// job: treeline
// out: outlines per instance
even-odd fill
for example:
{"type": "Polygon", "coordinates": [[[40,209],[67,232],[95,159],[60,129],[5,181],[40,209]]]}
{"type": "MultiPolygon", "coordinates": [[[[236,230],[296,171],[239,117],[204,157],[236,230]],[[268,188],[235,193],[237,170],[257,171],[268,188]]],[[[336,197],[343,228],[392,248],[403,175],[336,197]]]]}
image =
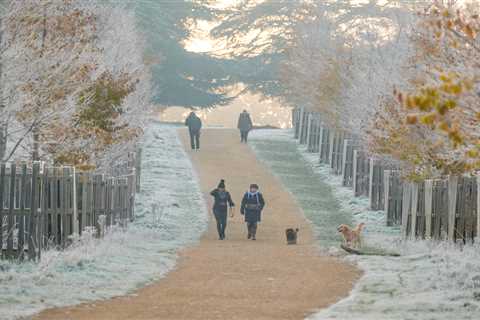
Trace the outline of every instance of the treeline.
{"type": "Polygon", "coordinates": [[[141,134],[150,103],[150,73],[144,61],[144,50],[145,42],[136,25],[135,13],[122,2],[54,0],[26,0],[22,1],[4,1],[1,18],[1,75],[0,88],[1,96],[0,121],[3,137],[2,160],[46,160],[58,165],[73,165],[86,169],[106,167],[131,151],[141,134]]]}
{"type": "Polygon", "coordinates": [[[480,168],[480,2],[473,1],[394,1],[381,5],[374,1],[367,5],[355,5],[347,1],[329,2],[316,2],[306,5],[305,15],[295,28],[292,45],[282,71],[285,89],[285,99],[291,104],[320,112],[325,125],[359,138],[371,154],[401,165],[406,176],[411,179],[433,178],[450,174],[476,173],[480,168]]]}

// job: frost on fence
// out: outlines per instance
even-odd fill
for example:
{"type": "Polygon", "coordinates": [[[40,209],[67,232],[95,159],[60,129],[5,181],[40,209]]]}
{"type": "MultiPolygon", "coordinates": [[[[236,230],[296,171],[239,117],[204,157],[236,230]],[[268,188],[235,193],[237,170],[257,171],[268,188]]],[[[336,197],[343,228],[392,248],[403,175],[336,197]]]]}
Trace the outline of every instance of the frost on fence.
{"type": "Polygon", "coordinates": [[[136,188],[135,170],[131,170],[130,174],[118,177],[114,177],[86,172],[77,172],[71,167],[48,167],[37,162],[30,166],[23,164],[18,169],[16,164],[0,164],[0,242],[2,248],[1,257],[9,259],[39,259],[42,250],[53,247],[58,248],[63,248],[71,243],[73,238],[82,234],[83,230],[92,229],[97,230],[97,235],[103,236],[108,228],[113,225],[120,225],[124,228],[134,217],[134,207],[136,188]]]}
{"type": "Polygon", "coordinates": [[[367,148],[362,146],[355,137],[347,135],[325,125],[319,113],[307,111],[303,108],[296,108],[294,112],[293,122],[295,138],[299,140],[299,144],[305,145],[308,152],[319,153],[319,162],[328,166],[333,174],[342,175],[343,185],[352,188],[355,196],[369,197],[371,210],[384,210],[388,226],[400,226],[404,237],[412,239],[425,239],[448,240],[461,243],[472,243],[480,234],[480,206],[479,177],[458,177],[452,176],[440,179],[410,182],[402,178],[401,171],[387,162],[375,158],[367,152],[367,148]]]}

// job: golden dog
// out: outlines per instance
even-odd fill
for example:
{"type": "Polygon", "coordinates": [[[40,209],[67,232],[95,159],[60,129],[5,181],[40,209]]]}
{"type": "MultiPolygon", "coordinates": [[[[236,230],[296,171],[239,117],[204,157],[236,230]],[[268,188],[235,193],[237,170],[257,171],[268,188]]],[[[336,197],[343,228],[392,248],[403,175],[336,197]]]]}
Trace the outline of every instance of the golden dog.
{"type": "Polygon", "coordinates": [[[360,223],[353,229],[350,227],[344,224],[340,225],[337,229],[338,232],[342,233],[342,235],[344,239],[344,244],[348,247],[358,248],[361,247],[361,233],[363,228],[365,224],[364,223],[360,223]]]}

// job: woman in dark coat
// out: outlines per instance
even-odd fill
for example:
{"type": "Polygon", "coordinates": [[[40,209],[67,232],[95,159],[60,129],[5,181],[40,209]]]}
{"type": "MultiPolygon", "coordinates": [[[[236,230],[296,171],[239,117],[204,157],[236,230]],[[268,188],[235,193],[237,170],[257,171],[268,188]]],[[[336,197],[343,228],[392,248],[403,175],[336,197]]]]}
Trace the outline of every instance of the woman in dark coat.
{"type": "Polygon", "coordinates": [[[227,214],[228,208],[232,209],[235,206],[233,201],[232,201],[230,193],[226,190],[225,186],[225,182],[222,178],[217,188],[210,193],[214,198],[213,212],[217,223],[217,229],[219,236],[219,240],[225,240],[225,232],[227,221],[227,214]]]}
{"type": "Polygon", "coordinates": [[[262,195],[258,190],[258,185],[254,184],[250,184],[250,191],[246,192],[242,200],[241,207],[241,214],[245,216],[245,221],[247,224],[248,235],[248,239],[256,240],[257,223],[261,221],[261,213],[265,205],[264,199],[262,195]]]}

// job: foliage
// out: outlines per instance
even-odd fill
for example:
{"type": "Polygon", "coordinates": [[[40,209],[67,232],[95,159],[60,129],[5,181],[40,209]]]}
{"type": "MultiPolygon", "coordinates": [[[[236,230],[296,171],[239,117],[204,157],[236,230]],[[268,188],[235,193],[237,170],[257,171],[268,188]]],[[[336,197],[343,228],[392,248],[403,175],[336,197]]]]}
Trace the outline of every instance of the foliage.
{"type": "Polygon", "coordinates": [[[114,79],[111,74],[104,74],[89,88],[80,96],[80,105],[83,105],[84,100],[88,100],[85,105],[74,117],[77,125],[86,128],[91,128],[94,130],[100,130],[110,133],[112,133],[122,128],[115,125],[115,120],[123,113],[122,104],[124,98],[134,90],[134,86],[129,83],[129,78],[125,76],[119,79],[114,79]]]}
{"type": "MultiPolygon", "coordinates": [[[[409,132],[402,137],[410,140],[412,132],[422,132],[423,136],[413,142],[429,150],[403,150],[402,155],[396,155],[393,150],[386,152],[397,158],[417,167],[417,171],[425,173],[431,170],[432,174],[459,174],[480,170],[480,98],[479,94],[480,82],[480,44],[478,36],[480,30],[479,7],[463,7],[436,2],[419,15],[420,19],[417,25],[417,32],[412,39],[416,47],[415,68],[412,72],[411,84],[412,90],[393,91],[403,120],[398,122],[403,124],[402,130],[409,132]],[[416,156],[416,160],[409,159],[416,156]]],[[[396,143],[393,138],[390,143],[396,143]]],[[[388,121],[381,122],[386,125],[388,121]]]]}
{"type": "Polygon", "coordinates": [[[19,2],[11,1],[8,11],[3,23],[6,50],[3,54],[4,70],[6,81],[4,87],[8,111],[23,129],[22,141],[33,133],[33,146],[32,151],[34,160],[39,158],[39,143],[48,142],[44,138],[51,135],[49,132],[51,124],[69,116],[74,111],[74,106],[69,98],[75,95],[87,85],[91,77],[92,71],[96,68],[95,57],[97,53],[94,47],[95,37],[95,17],[89,9],[76,6],[66,0],[49,1],[37,0],[19,2]]]}
{"type": "Polygon", "coordinates": [[[52,160],[61,164],[81,165],[85,168],[107,168],[111,162],[131,151],[141,134],[150,105],[150,76],[143,59],[144,41],[137,29],[134,12],[121,5],[92,1],[79,2],[68,0],[30,0],[21,2],[9,1],[9,7],[3,23],[4,39],[2,61],[8,68],[3,69],[3,95],[6,99],[6,110],[0,117],[9,123],[9,153],[11,158],[20,159],[32,154],[44,160],[52,160]]]}
{"type": "Polygon", "coordinates": [[[141,132],[140,128],[132,127],[125,123],[118,123],[118,119],[124,112],[124,99],[136,89],[129,81],[129,77],[125,76],[118,79],[114,79],[111,74],[104,74],[89,88],[84,91],[80,96],[79,101],[82,106],[73,116],[70,123],[64,124],[56,124],[56,131],[57,137],[62,136],[62,144],[49,145],[48,152],[53,155],[54,159],[57,164],[67,164],[81,166],[83,169],[93,167],[94,160],[98,154],[103,152],[110,146],[124,143],[129,140],[137,138],[141,132]],[[84,141],[81,145],[77,143],[80,139],[84,141]]]}
{"type": "Polygon", "coordinates": [[[366,130],[378,110],[386,90],[390,91],[394,83],[403,76],[400,65],[405,62],[409,49],[406,28],[411,22],[412,16],[411,1],[399,1],[394,4],[381,5],[381,1],[370,1],[366,3],[355,3],[346,0],[331,2],[314,2],[305,7],[306,17],[296,26],[293,40],[294,44],[288,52],[288,57],[283,66],[282,79],[287,89],[284,98],[287,103],[306,107],[321,113],[324,124],[357,136],[362,139],[366,139],[366,130]]]}

